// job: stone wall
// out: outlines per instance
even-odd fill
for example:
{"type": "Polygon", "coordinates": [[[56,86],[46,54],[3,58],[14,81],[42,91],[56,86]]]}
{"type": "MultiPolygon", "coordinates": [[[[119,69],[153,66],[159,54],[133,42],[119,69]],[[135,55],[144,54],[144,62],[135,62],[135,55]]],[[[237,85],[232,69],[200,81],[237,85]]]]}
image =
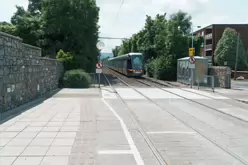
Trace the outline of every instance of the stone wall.
{"type": "Polygon", "coordinates": [[[58,88],[59,79],[63,72],[63,67],[62,63],[52,59],[42,58],[41,55],[41,49],[27,44],[23,44],[21,38],[16,37],[0,32],[0,112],[4,112],[33,100],[40,97],[50,91],[54,89],[58,88]]]}
{"type": "Polygon", "coordinates": [[[229,88],[227,89],[231,88],[231,69],[229,67],[225,67],[213,66],[209,71],[209,75],[213,75],[215,78],[215,87],[216,87],[229,88]]]}

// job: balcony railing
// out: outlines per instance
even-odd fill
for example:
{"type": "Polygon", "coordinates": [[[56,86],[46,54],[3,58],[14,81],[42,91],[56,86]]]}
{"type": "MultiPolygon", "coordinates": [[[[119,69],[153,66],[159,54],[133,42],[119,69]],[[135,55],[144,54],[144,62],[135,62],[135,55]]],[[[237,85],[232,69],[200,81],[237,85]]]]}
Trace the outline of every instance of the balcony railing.
{"type": "Polygon", "coordinates": [[[205,36],[205,39],[212,39],[212,33],[208,34],[205,36]]]}
{"type": "Polygon", "coordinates": [[[208,63],[212,63],[212,56],[206,56],[207,59],[208,57],[208,63]]]}
{"type": "Polygon", "coordinates": [[[206,45],[205,48],[206,51],[212,50],[212,44],[208,44],[210,45],[206,45]]]}

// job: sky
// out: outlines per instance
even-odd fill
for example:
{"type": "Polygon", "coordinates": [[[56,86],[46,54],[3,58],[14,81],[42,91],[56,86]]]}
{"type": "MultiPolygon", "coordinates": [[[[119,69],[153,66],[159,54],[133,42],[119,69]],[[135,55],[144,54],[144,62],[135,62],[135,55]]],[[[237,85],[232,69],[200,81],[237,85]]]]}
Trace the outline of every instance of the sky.
{"type": "MultiPolygon", "coordinates": [[[[145,21],[146,15],[149,15],[153,17],[157,14],[162,14],[167,13],[167,16],[176,12],[180,10],[187,12],[192,16],[192,21],[194,26],[201,26],[203,27],[211,24],[232,23],[236,24],[239,23],[248,23],[248,12],[247,8],[248,4],[248,0],[180,0],[96,0],[97,4],[100,8],[100,18],[99,22],[100,28],[100,36],[105,37],[109,37],[126,38],[131,36],[138,31],[143,28],[145,21]]],[[[5,21],[9,22],[11,17],[15,11],[15,5],[21,5],[26,8],[28,4],[28,0],[0,0],[0,21],[5,21]]],[[[105,43],[105,47],[101,52],[111,52],[112,48],[120,44],[122,40],[110,40],[102,39],[101,41],[105,43]]]]}

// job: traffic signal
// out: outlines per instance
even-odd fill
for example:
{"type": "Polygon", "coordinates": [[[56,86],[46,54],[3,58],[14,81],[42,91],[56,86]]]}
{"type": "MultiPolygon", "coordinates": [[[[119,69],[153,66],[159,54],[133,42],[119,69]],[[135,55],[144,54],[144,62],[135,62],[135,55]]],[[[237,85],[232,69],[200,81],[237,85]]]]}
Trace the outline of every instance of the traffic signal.
{"type": "Polygon", "coordinates": [[[193,48],[189,48],[189,56],[192,56],[190,57],[194,56],[195,52],[195,49],[193,48]]]}

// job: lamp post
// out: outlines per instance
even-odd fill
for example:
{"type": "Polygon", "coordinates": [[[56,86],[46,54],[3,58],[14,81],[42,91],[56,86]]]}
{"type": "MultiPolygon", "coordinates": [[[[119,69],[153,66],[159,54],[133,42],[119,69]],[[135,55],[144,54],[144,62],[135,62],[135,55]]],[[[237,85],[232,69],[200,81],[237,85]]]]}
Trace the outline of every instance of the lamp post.
{"type": "MultiPolygon", "coordinates": [[[[191,35],[192,39],[192,43],[191,48],[194,48],[194,34],[193,27],[201,28],[201,26],[192,26],[191,32],[192,34],[191,35]]],[[[193,68],[191,68],[191,74],[190,78],[191,84],[191,89],[193,85],[193,68]]],[[[181,29],[181,28],[179,25],[178,28],[179,32],[181,29]]],[[[194,56],[195,52],[193,52],[192,55],[189,56],[194,56]]],[[[184,37],[184,32],[183,35],[184,37]]]]}
{"type": "MultiPolygon", "coordinates": [[[[194,34],[193,27],[195,26],[192,26],[192,44],[191,48],[194,50],[193,55],[195,55],[195,49],[193,49],[194,47],[194,34]]],[[[191,68],[191,89],[193,86],[193,82],[194,80],[193,81],[194,77],[193,73],[194,75],[193,68],[191,68]]],[[[201,28],[201,26],[200,26],[196,26],[194,27],[201,28]]],[[[199,84],[198,87],[199,89],[199,84]]],[[[198,79],[198,81],[199,81],[199,80],[198,79]]]]}
{"type": "Polygon", "coordinates": [[[237,79],[236,75],[237,71],[238,60],[239,50],[240,36],[240,33],[238,33],[237,42],[236,55],[235,66],[234,79],[234,80],[238,80],[237,79]]]}

